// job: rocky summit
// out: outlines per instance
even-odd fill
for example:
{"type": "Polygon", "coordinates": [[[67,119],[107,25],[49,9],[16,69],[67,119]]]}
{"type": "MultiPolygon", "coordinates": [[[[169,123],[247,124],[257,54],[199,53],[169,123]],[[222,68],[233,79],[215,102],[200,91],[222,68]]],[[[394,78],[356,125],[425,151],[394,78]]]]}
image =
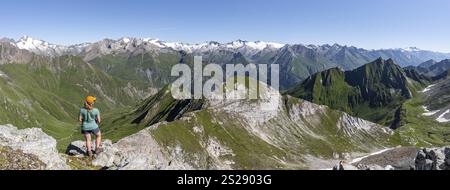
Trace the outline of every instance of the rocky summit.
{"type": "MultiPolygon", "coordinates": [[[[13,155],[24,159],[15,158],[31,165],[27,165],[22,168],[12,167],[15,169],[37,169],[60,170],[70,169],[63,158],[59,154],[56,148],[56,140],[46,134],[40,128],[32,128],[20,130],[11,125],[0,125],[0,147],[7,147],[0,149],[2,155],[13,155]]],[[[9,159],[2,160],[1,162],[7,162],[13,165],[15,161],[8,156],[5,157],[9,159]]]]}

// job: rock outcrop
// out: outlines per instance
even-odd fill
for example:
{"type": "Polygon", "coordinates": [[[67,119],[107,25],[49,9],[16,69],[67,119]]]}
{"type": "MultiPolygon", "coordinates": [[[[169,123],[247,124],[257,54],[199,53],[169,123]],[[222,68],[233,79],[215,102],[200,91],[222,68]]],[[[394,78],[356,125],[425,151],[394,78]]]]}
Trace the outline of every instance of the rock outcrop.
{"type": "MultiPolygon", "coordinates": [[[[30,168],[26,167],[22,169],[35,169],[58,170],[65,170],[70,168],[65,161],[59,154],[56,147],[56,140],[44,133],[41,129],[37,128],[31,128],[19,130],[15,127],[11,125],[0,125],[0,147],[6,147],[29,158],[30,163],[38,163],[42,162],[45,166],[37,166],[40,164],[31,164],[36,166],[30,168]],[[38,160],[34,159],[37,158],[38,160]]],[[[19,167],[14,169],[20,169],[19,167]]]]}
{"type": "MultiPolygon", "coordinates": [[[[75,141],[71,143],[70,143],[66,150],[66,154],[70,156],[77,157],[85,157],[87,154],[87,148],[85,144],[85,141],[75,141]]],[[[109,140],[103,140],[101,144],[101,147],[104,149],[110,149],[113,145],[113,143],[109,140]]],[[[95,141],[94,140],[93,142],[92,140],[92,147],[94,151],[96,146],[95,141]]]]}
{"type": "Polygon", "coordinates": [[[23,153],[21,150],[12,150],[11,148],[7,147],[0,147],[0,170],[41,170],[45,169],[46,165],[46,164],[41,161],[37,156],[30,154],[23,153]]]}
{"type": "MultiPolygon", "coordinates": [[[[110,140],[105,140],[101,146],[103,150],[100,154],[96,155],[92,163],[94,165],[105,169],[118,170],[162,170],[195,169],[184,161],[180,155],[182,153],[180,148],[171,152],[167,152],[160,147],[151,135],[150,130],[160,124],[156,124],[135,134],[125,138],[113,144],[110,140]]],[[[72,156],[79,157],[83,156],[87,153],[84,141],[75,141],[70,144],[66,152],[68,154],[72,156]]],[[[94,142],[92,147],[95,147],[94,142]]]]}
{"type": "Polygon", "coordinates": [[[446,147],[442,148],[426,148],[419,151],[415,159],[415,169],[418,170],[450,170],[450,147],[446,147]]]}
{"type": "Polygon", "coordinates": [[[420,149],[412,147],[400,147],[388,149],[359,158],[355,159],[349,163],[342,161],[337,164],[333,167],[333,170],[403,170],[450,170],[450,147],[436,148],[428,148],[420,149]]]}

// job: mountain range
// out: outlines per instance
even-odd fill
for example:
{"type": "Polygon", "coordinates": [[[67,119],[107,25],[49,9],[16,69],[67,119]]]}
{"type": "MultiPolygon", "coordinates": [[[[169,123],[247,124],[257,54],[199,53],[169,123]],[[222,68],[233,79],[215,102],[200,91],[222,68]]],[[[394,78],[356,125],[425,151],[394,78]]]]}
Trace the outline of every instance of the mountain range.
{"type": "MultiPolygon", "coordinates": [[[[212,42],[196,45],[169,43],[154,39],[124,38],[70,46],[55,45],[28,37],[17,40],[0,39],[0,123],[12,124],[20,129],[29,128],[38,128],[56,140],[58,150],[63,153],[70,147],[78,146],[80,138],[76,116],[85,96],[92,95],[98,98],[96,106],[102,110],[103,122],[101,126],[104,137],[111,140],[105,153],[97,158],[92,164],[109,169],[307,169],[331,168],[338,160],[347,160],[388,147],[403,146],[424,147],[449,145],[450,108],[447,107],[450,81],[448,75],[447,60],[436,62],[429,59],[441,60],[447,58],[447,54],[412,49],[370,50],[337,45],[292,45],[262,42],[249,42],[240,40],[224,44],[212,42]],[[265,88],[260,96],[265,97],[257,100],[175,100],[170,93],[170,84],[174,79],[170,74],[172,66],[179,63],[193,65],[193,57],[201,54],[205,63],[230,64],[244,63],[269,64],[279,64],[282,92],[278,91],[263,83],[257,83],[265,88]]],[[[12,155],[16,151],[3,147],[9,143],[2,143],[4,139],[15,139],[16,132],[8,132],[8,138],[0,136],[0,150],[6,149],[12,155]]],[[[81,160],[70,155],[64,155],[71,166],[81,160]]],[[[14,131],[9,125],[3,130],[14,131]]]]}
{"type": "MultiPolygon", "coordinates": [[[[20,49],[27,50],[38,55],[56,57],[64,55],[81,56],[86,62],[95,62],[94,60],[113,58],[114,60],[122,58],[131,61],[139,61],[139,55],[147,55],[153,58],[162,55],[168,58],[178,59],[184,54],[196,56],[201,55],[206,62],[211,63],[226,64],[234,61],[247,62],[258,64],[279,64],[281,71],[286,75],[281,75],[280,84],[282,89],[286,89],[302,81],[312,74],[334,67],[338,67],[344,70],[351,70],[361,66],[380,57],[387,59],[391,58],[402,67],[411,65],[415,66],[430,59],[441,60],[450,58],[450,54],[421,50],[417,48],[393,49],[368,50],[351,46],[344,46],[336,44],[332,45],[319,45],[285,44],[258,41],[254,42],[239,40],[228,43],[221,43],[212,41],[199,44],[191,44],[176,42],[165,42],[157,39],[147,38],[135,38],[127,37],[116,40],[106,39],[96,42],[65,46],[52,44],[41,40],[36,40],[27,36],[25,36],[17,41],[5,38],[0,41],[8,43],[20,49]]],[[[147,77],[158,68],[140,68],[140,73],[126,73],[143,77],[147,77]]]]}
{"type": "Polygon", "coordinates": [[[439,62],[432,59],[420,64],[417,66],[409,66],[405,68],[407,69],[414,70],[419,73],[432,78],[435,77],[439,77],[438,75],[442,74],[449,69],[450,69],[450,59],[447,59],[440,61],[439,62]]]}

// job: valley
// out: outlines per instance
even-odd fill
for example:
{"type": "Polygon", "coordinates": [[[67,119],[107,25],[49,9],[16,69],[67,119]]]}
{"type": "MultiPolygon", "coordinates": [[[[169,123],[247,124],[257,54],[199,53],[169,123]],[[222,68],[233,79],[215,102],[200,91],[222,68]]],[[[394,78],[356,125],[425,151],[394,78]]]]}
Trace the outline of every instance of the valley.
{"type": "MultiPolygon", "coordinates": [[[[105,40],[73,46],[59,46],[25,37],[17,41],[6,39],[0,40],[0,124],[11,124],[19,129],[39,128],[56,141],[55,145],[60,154],[67,152],[67,147],[82,139],[76,119],[85,96],[92,95],[98,98],[97,106],[102,112],[103,122],[101,127],[104,138],[110,140],[105,146],[106,151],[92,161],[92,168],[123,169],[320,169],[328,168],[340,160],[350,160],[365,154],[399,146],[406,147],[438,147],[450,145],[449,80],[447,76],[449,55],[419,50],[369,50],[337,45],[295,45],[260,42],[237,41],[224,44],[213,42],[193,45],[180,43],[169,43],[154,39],[122,38],[118,40],[105,40]],[[249,63],[275,65],[280,66],[280,92],[263,83],[258,83],[263,89],[258,95],[263,99],[247,100],[174,99],[170,92],[171,83],[175,80],[170,74],[173,65],[182,63],[192,67],[194,56],[203,56],[203,64],[216,63],[223,67],[227,64],[249,63]],[[433,62],[428,59],[444,60],[433,62]]],[[[81,158],[63,155],[74,164],[84,164],[81,158]]]]}

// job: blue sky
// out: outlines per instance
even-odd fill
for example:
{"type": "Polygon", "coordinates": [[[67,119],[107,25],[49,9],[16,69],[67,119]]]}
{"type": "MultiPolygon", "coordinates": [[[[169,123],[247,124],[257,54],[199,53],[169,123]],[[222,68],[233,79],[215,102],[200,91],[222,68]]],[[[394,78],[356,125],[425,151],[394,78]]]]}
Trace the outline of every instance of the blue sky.
{"type": "Polygon", "coordinates": [[[176,41],[196,43],[212,40],[222,42],[227,42],[239,39],[254,41],[259,40],[285,43],[330,44],[336,43],[372,49],[385,48],[410,47],[414,46],[424,49],[450,52],[450,1],[446,0],[152,0],[10,0],[2,0],[0,4],[0,37],[18,38],[24,34],[58,44],[69,44],[100,40],[104,38],[117,38],[125,36],[158,38],[167,41],[176,41]]]}

